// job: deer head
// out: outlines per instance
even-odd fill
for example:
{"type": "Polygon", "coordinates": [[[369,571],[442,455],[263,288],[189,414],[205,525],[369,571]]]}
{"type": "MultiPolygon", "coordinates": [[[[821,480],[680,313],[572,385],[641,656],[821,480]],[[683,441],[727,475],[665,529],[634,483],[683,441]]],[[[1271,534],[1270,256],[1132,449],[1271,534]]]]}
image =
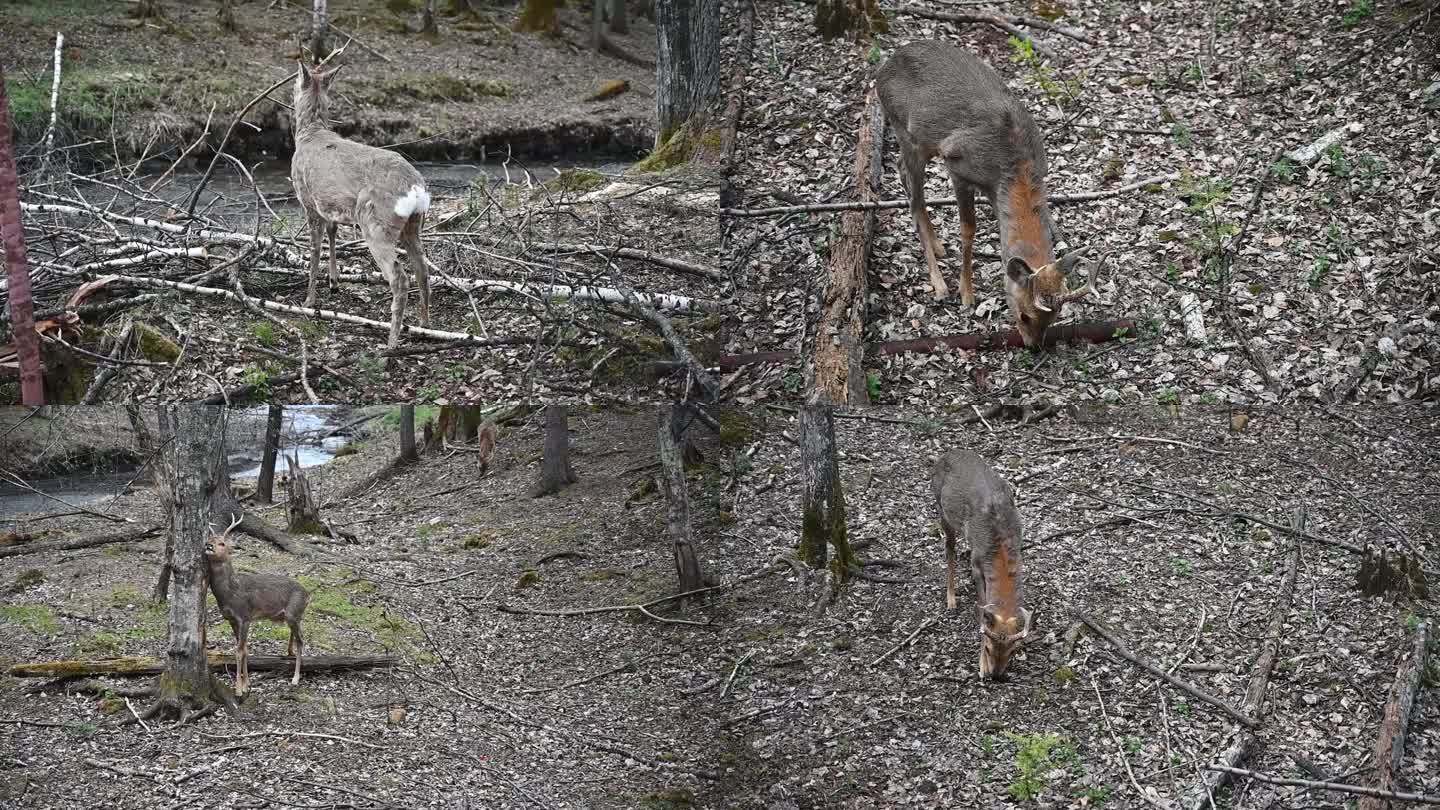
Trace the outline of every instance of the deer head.
{"type": "Polygon", "coordinates": [[[331,84],[343,65],[327,69],[310,67],[300,61],[299,72],[294,96],[295,128],[297,132],[306,126],[316,124],[324,127],[326,114],[328,110],[328,92],[331,84]]]}
{"type": "Polygon", "coordinates": [[[981,679],[1003,680],[1013,651],[1024,642],[1031,628],[1031,612],[1023,607],[1018,609],[1018,615],[1003,615],[987,605],[982,611],[982,620],[979,630],[982,640],[979,662],[981,679]]]}
{"type": "Polygon", "coordinates": [[[230,533],[243,521],[243,512],[235,517],[232,523],[219,535],[212,535],[207,541],[204,548],[204,554],[207,560],[219,563],[227,562],[234,549],[233,543],[229,539],[230,533]]]}
{"type": "Polygon", "coordinates": [[[1089,282],[1072,290],[1068,284],[1068,277],[1084,256],[1086,248],[1078,248],[1069,251],[1056,261],[1034,269],[1023,257],[1011,256],[1005,263],[1007,297],[1018,330],[1025,345],[1035,350],[1042,347],[1046,330],[1060,315],[1065,304],[1089,295],[1094,290],[1089,282]]]}

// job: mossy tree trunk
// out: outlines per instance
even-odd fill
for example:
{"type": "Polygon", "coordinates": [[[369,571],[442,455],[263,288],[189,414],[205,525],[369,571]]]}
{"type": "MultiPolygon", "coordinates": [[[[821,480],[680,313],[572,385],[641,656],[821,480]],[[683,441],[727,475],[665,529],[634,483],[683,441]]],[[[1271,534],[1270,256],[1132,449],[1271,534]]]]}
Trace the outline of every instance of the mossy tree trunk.
{"type": "Polygon", "coordinates": [[[418,461],[419,457],[416,446],[415,425],[415,404],[408,403],[400,405],[400,447],[399,458],[402,463],[413,463],[418,461]]]}
{"type": "Polygon", "coordinates": [[[658,432],[658,453],[662,469],[661,479],[668,504],[667,531],[671,541],[680,592],[694,591],[704,586],[703,577],[694,546],[689,511],[687,482],[681,450],[684,428],[688,420],[685,403],[676,403],[659,409],[658,432]]]}
{"type": "Polygon", "coordinates": [[[556,493],[578,479],[570,463],[569,448],[568,414],[564,405],[554,402],[547,404],[544,414],[544,444],[541,475],[531,491],[531,497],[537,498],[556,493]]]}
{"type": "Polygon", "coordinates": [[[828,568],[834,583],[843,583],[858,564],[848,541],[845,507],[835,443],[832,403],[822,392],[815,392],[801,410],[799,424],[803,489],[801,542],[798,551],[798,557],[813,568],[828,568]]]}
{"type": "Polygon", "coordinates": [[[177,717],[183,722],[220,704],[233,711],[236,702],[232,693],[212,676],[205,651],[204,607],[207,581],[203,547],[210,533],[210,506],[227,475],[223,465],[225,414],[218,406],[180,405],[172,412],[175,435],[171,452],[173,475],[171,494],[173,553],[171,563],[172,597],[169,601],[168,624],[169,647],[165,658],[165,672],[159,677],[158,700],[147,713],[147,717],[177,717]]]}
{"type": "Polygon", "coordinates": [[[257,503],[269,504],[273,502],[273,484],[281,430],[283,419],[283,406],[271,403],[268,410],[266,431],[263,444],[261,465],[254,498],[257,503]]]}
{"type": "Polygon", "coordinates": [[[296,458],[285,456],[289,473],[287,484],[287,504],[288,522],[287,529],[290,534],[329,534],[319,514],[319,505],[314,496],[306,474],[296,458]]]}
{"type": "Polygon", "coordinates": [[[694,138],[703,131],[705,120],[720,94],[720,3],[713,0],[656,0],[657,56],[656,104],[658,126],[656,144],[657,150],[688,126],[694,138]]]}
{"type": "MultiPolygon", "coordinates": [[[[629,28],[625,0],[610,0],[609,16],[609,30],[614,33],[619,34],[625,34],[629,32],[629,28]]],[[[596,0],[597,4],[602,0],[596,0]]]]}
{"type": "Polygon", "coordinates": [[[525,0],[521,14],[515,24],[515,30],[525,32],[559,33],[558,17],[556,11],[558,4],[555,0],[525,0]]]}
{"type": "Polygon", "coordinates": [[[826,39],[847,36],[860,40],[867,39],[871,34],[888,32],[888,23],[876,0],[817,0],[816,5],[815,25],[818,32],[826,39]]]}

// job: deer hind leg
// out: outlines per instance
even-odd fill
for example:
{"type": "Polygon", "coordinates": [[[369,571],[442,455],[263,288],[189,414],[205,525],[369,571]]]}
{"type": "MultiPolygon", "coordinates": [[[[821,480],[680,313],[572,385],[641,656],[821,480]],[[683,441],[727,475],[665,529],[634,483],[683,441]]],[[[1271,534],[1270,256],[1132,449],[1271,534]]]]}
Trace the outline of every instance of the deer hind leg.
{"type": "Polygon", "coordinates": [[[235,626],[237,640],[237,660],[236,693],[239,697],[247,694],[249,689],[248,668],[248,623],[242,622],[235,626]]]}
{"type": "MultiPolygon", "coordinates": [[[[306,214],[310,233],[310,269],[307,296],[304,302],[304,307],[311,307],[315,305],[317,283],[320,267],[320,255],[322,248],[322,236],[325,226],[325,222],[317,212],[307,210],[306,214]]],[[[333,260],[333,241],[332,243],[332,262],[333,260]]]]}
{"type": "Polygon", "coordinates": [[[391,317],[391,327],[386,348],[395,348],[398,344],[408,289],[407,273],[399,272],[396,267],[397,253],[393,239],[380,227],[372,227],[365,228],[365,235],[368,247],[379,269],[388,282],[392,294],[391,317]]]}
{"type": "Polygon", "coordinates": [[[925,178],[925,162],[918,149],[912,145],[902,131],[899,135],[902,163],[902,173],[910,202],[910,208],[924,252],[935,300],[942,300],[948,296],[948,288],[940,272],[937,259],[945,255],[944,248],[936,236],[933,223],[924,200],[925,178]]]}
{"type": "Polygon", "coordinates": [[[326,233],[329,246],[329,281],[332,289],[338,288],[340,283],[336,260],[336,238],[337,224],[329,221],[326,225],[326,233]]]}
{"type": "Polygon", "coordinates": [[[974,188],[968,183],[952,172],[951,178],[957,194],[962,242],[961,292],[962,302],[965,307],[972,309],[975,305],[975,297],[973,279],[974,240],[976,231],[976,223],[974,201],[974,188]]]}
{"type": "Polygon", "coordinates": [[[955,610],[957,606],[956,592],[956,580],[957,558],[954,533],[942,525],[942,530],[945,534],[947,569],[947,593],[946,602],[948,610],[955,610]]]}
{"type": "Polygon", "coordinates": [[[407,259],[415,275],[420,295],[420,319],[422,326],[430,327],[430,291],[427,268],[420,237],[421,228],[423,223],[423,215],[414,215],[407,221],[401,236],[401,241],[406,253],[407,259]]]}

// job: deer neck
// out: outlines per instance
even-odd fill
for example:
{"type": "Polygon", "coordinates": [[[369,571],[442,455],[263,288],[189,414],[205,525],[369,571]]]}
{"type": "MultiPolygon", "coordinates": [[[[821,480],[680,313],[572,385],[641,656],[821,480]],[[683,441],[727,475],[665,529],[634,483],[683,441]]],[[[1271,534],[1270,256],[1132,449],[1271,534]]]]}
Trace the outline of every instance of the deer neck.
{"type": "Polygon", "coordinates": [[[210,586],[218,601],[222,606],[230,603],[230,597],[235,591],[234,574],[232,564],[227,560],[219,562],[207,560],[208,569],[210,574],[210,586]]]}
{"type": "Polygon", "coordinates": [[[1056,261],[1051,237],[1053,225],[1048,208],[1047,193],[1043,178],[1030,161],[1021,161],[1013,175],[1000,184],[994,201],[1003,248],[1002,256],[1023,258],[1033,270],[1056,261]]]}
{"type": "Polygon", "coordinates": [[[995,612],[1008,616],[1017,616],[1020,603],[1020,581],[1018,564],[1009,551],[1011,544],[1009,540],[999,542],[984,571],[986,590],[986,597],[995,612]]]}
{"type": "Polygon", "coordinates": [[[295,99],[294,122],[294,131],[297,142],[304,136],[329,129],[326,119],[327,106],[322,99],[313,93],[304,92],[297,95],[295,99]]]}

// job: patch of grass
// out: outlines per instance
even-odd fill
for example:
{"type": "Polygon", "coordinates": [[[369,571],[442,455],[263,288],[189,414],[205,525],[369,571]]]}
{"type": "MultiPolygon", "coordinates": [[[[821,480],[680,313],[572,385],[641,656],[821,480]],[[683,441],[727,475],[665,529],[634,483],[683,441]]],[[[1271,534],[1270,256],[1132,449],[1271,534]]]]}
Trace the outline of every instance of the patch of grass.
{"type": "MultiPolygon", "coordinates": [[[[327,617],[342,625],[370,634],[386,649],[399,651],[419,661],[434,660],[432,656],[417,647],[414,641],[419,638],[419,631],[409,622],[390,615],[384,608],[356,601],[354,597],[375,592],[375,584],[365,581],[349,582],[345,571],[336,571],[335,575],[342,578],[343,585],[330,585],[310,576],[302,575],[297,578],[311,593],[311,600],[306,615],[305,628],[307,636],[316,641],[329,634],[324,632],[327,628],[317,626],[311,617],[322,616],[327,617]]],[[[281,625],[281,639],[288,638],[288,631],[281,625]]]]}
{"type": "Polygon", "coordinates": [[[1356,27],[1362,22],[1372,16],[1374,9],[1372,0],[1355,0],[1346,11],[1341,20],[1342,27],[1349,29],[1356,27]]]}
{"type": "Polygon", "coordinates": [[[559,176],[545,184],[553,190],[582,193],[590,191],[605,185],[609,182],[609,178],[600,172],[588,169],[570,169],[561,172],[559,176]]]}
{"type": "Polygon", "coordinates": [[[694,806],[694,795],[689,789],[667,789],[648,794],[641,800],[639,806],[644,810],[683,810],[694,806]]]}
{"type": "Polygon", "coordinates": [[[1188,578],[1194,574],[1194,565],[1190,560],[1183,558],[1173,558],[1170,562],[1172,571],[1176,576],[1188,578]]]}
{"type": "Polygon", "coordinates": [[[1076,674],[1073,668],[1067,665],[1063,665],[1054,671],[1053,676],[1054,680],[1060,684],[1068,684],[1076,678],[1076,674]]]}
{"type": "Polygon", "coordinates": [[[1048,787],[1045,774],[1061,762],[1075,756],[1061,735],[1048,733],[1042,734],[1020,735],[1006,732],[1006,736],[1017,745],[1016,762],[1018,776],[1007,788],[1011,797],[1019,801],[1027,801],[1040,795],[1048,787]]]}
{"type": "Polygon", "coordinates": [[[42,571],[38,569],[28,569],[20,573],[13,582],[9,589],[9,593],[18,593],[40,584],[44,581],[45,577],[42,571]]]}
{"type": "Polygon", "coordinates": [[[1332,176],[1343,179],[1352,176],[1354,169],[1340,144],[1332,144],[1323,154],[1327,169],[1332,176]]]}
{"type": "Polygon", "coordinates": [[[46,634],[52,634],[60,631],[60,624],[51,608],[41,605],[2,605],[0,609],[0,624],[18,625],[33,633],[46,634]]]}
{"type": "Polygon", "coordinates": [[[255,389],[257,395],[265,399],[269,399],[271,374],[267,367],[262,364],[252,364],[247,366],[242,374],[242,381],[255,389]]]}
{"type": "Polygon", "coordinates": [[[537,570],[531,569],[527,569],[521,575],[516,582],[513,589],[517,591],[536,585],[541,581],[541,577],[537,570]]]}
{"type": "Polygon", "coordinates": [[[1110,789],[1105,787],[1091,787],[1084,790],[1080,795],[1090,806],[1097,807],[1102,807],[1108,799],[1110,795],[1110,789]]]}
{"type": "Polygon", "coordinates": [[[276,344],[275,327],[273,323],[265,320],[255,321],[251,323],[251,331],[255,338],[262,346],[268,347],[272,347],[276,344]]]}

